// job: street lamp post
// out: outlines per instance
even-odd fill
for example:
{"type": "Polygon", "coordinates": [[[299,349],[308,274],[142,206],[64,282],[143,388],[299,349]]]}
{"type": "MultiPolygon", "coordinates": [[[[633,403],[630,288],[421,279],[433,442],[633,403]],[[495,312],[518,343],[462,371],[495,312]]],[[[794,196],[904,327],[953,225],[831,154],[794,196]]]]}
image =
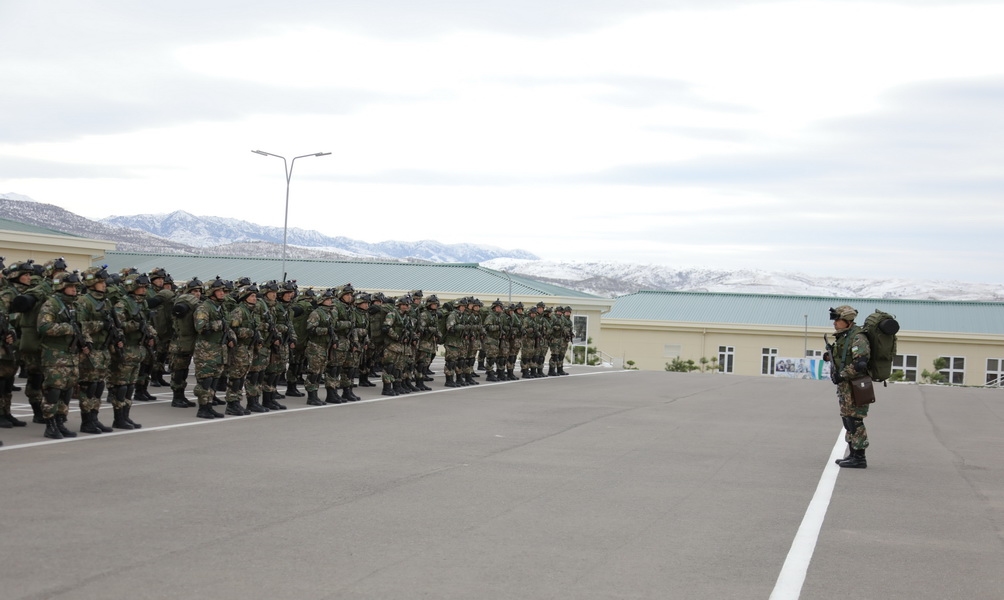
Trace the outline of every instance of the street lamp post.
{"type": "Polygon", "coordinates": [[[298,156],[294,157],[287,165],[286,157],[259,150],[252,150],[252,152],[260,155],[277,157],[282,159],[284,163],[284,172],[286,179],[286,191],[285,206],[284,229],[283,242],[282,265],[282,281],[286,281],[286,267],[287,247],[288,225],[289,190],[293,167],[296,159],[313,156],[319,157],[332,154],[329,152],[321,152],[298,156]]]}

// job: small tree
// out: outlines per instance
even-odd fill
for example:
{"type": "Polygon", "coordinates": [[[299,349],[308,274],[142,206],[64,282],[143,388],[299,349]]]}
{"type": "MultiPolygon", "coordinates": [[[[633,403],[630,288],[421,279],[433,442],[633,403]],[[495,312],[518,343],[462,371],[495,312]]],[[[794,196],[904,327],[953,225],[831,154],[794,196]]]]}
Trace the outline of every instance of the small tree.
{"type": "Polygon", "coordinates": [[[888,381],[893,382],[901,382],[905,380],[905,372],[902,370],[895,370],[891,372],[888,381]]]}
{"type": "Polygon", "coordinates": [[[700,363],[700,370],[702,373],[706,371],[709,363],[709,359],[706,357],[701,357],[698,362],[700,363]]]}
{"type": "Polygon", "coordinates": [[[711,371],[713,372],[717,372],[721,370],[718,363],[718,358],[713,356],[710,360],[711,366],[711,371]]]}
{"type": "Polygon", "coordinates": [[[627,370],[638,370],[638,368],[634,365],[636,365],[635,361],[631,360],[627,360],[625,363],[624,369],[627,370]]]}
{"type": "Polygon", "coordinates": [[[947,379],[946,375],[940,372],[943,369],[947,368],[947,359],[940,357],[933,361],[934,371],[932,372],[924,369],[921,374],[922,380],[927,383],[938,384],[945,383],[947,379]]]}
{"type": "Polygon", "coordinates": [[[672,372],[688,372],[696,370],[700,368],[691,358],[685,361],[679,357],[676,357],[670,362],[665,363],[665,370],[672,372]]]}
{"type": "Polygon", "coordinates": [[[600,364],[602,362],[597,353],[597,348],[594,346],[592,346],[592,337],[587,338],[586,357],[586,364],[593,366],[600,364]]]}

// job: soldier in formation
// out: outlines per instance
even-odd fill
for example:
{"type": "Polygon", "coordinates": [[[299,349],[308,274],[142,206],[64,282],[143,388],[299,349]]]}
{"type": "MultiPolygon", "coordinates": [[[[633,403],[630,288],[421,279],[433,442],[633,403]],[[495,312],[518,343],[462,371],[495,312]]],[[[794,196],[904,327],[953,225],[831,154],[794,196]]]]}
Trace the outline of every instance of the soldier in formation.
{"type": "Polygon", "coordinates": [[[571,307],[549,308],[540,303],[525,314],[522,303],[507,305],[497,298],[486,310],[482,300],[470,296],[443,303],[418,289],[397,298],[359,291],[350,284],[318,292],[298,289],[295,281],[255,283],[244,277],[234,283],[218,276],[207,282],[192,277],[175,288],[173,278],[162,267],[143,274],[131,268],[110,274],[103,266],[70,273],[61,258],[39,265],[29,260],[6,266],[0,263],[0,429],[27,425],[11,414],[11,402],[19,367],[26,376],[25,393],[34,413],[32,421],[45,425],[44,437],[58,439],[77,435],[66,426],[71,398],[77,398],[81,416],[80,433],[96,434],[141,428],[131,415],[132,401],[153,399],[146,386],[171,386],[171,407],[197,408],[196,417],[212,419],[285,409],[280,399],[307,395],[307,404],[317,406],[359,401],[355,386],[372,387],[371,377],[382,377],[382,395],[394,396],[430,390],[431,364],[441,344],[445,351],[445,386],[452,387],[476,386],[482,369],[488,382],[516,380],[517,360],[524,379],[566,374],[563,361],[571,338],[571,307]],[[110,428],[98,419],[105,390],[115,416],[110,428]],[[195,373],[194,402],[185,397],[190,373],[195,373]],[[546,376],[541,367],[550,352],[546,376]],[[213,407],[226,404],[224,413],[213,407]]]}

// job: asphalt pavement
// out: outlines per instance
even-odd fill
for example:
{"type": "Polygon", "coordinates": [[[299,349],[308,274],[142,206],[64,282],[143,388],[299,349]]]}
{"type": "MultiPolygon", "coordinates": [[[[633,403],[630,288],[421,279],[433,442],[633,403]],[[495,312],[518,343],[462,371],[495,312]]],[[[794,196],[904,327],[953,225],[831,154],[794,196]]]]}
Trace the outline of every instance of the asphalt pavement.
{"type": "MultiPolygon", "coordinates": [[[[438,374],[432,391],[390,398],[379,395],[380,388],[357,388],[361,403],[308,408],[301,397],[284,399],[290,410],[212,420],[195,419],[195,409],[170,408],[170,390],[150,388],[162,401],[135,404],[131,415],[143,429],[54,441],[42,438],[42,425],[0,430],[0,566],[0,596],[6,600],[66,598],[305,599],[742,599],[771,597],[840,435],[834,388],[829,382],[575,367],[569,376],[445,389],[438,374]]],[[[1004,598],[1004,390],[901,385],[882,388],[866,422],[872,441],[868,469],[838,471],[800,588],[802,598],[1004,598]]],[[[109,404],[101,417],[111,423],[109,404]]],[[[75,412],[68,426],[80,427],[75,412]]]]}

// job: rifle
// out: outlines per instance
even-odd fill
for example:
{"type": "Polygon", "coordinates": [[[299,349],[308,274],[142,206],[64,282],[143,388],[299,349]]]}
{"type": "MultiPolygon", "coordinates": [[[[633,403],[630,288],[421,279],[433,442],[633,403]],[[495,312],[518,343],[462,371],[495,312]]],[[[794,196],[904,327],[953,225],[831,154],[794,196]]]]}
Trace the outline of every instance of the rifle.
{"type": "Polygon", "coordinates": [[[71,348],[75,346],[78,353],[90,348],[90,344],[85,341],[85,338],[79,324],[76,319],[75,309],[70,309],[66,303],[59,301],[62,305],[62,313],[66,318],[72,329],[72,333],[71,348]]]}
{"type": "Polygon", "coordinates": [[[7,353],[9,357],[13,357],[14,353],[13,344],[7,342],[8,336],[12,336],[16,339],[16,333],[10,325],[9,313],[4,312],[0,314],[0,345],[7,353]]]}
{"type": "Polygon", "coordinates": [[[824,343],[826,350],[824,354],[824,359],[830,363],[830,378],[832,383],[838,384],[839,373],[838,372],[834,356],[834,344],[831,344],[826,333],[824,336],[824,343]]]}
{"type": "MultiPolygon", "coordinates": [[[[120,355],[122,348],[119,347],[119,343],[124,343],[125,339],[121,324],[114,306],[115,305],[111,305],[106,312],[106,322],[108,329],[108,338],[110,353],[120,355]]],[[[106,300],[103,300],[97,310],[103,310],[106,300]]]]}

